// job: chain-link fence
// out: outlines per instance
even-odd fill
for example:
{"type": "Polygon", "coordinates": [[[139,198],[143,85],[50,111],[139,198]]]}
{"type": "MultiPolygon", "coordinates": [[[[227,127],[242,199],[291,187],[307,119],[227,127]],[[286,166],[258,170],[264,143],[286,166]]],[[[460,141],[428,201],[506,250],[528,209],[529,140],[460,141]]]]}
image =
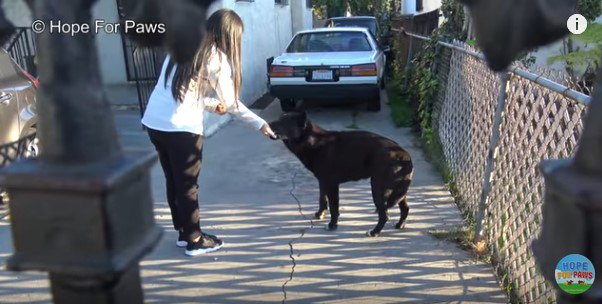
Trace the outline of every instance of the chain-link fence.
{"type": "MultiPolygon", "coordinates": [[[[447,164],[451,171],[458,195],[460,208],[473,216],[477,222],[482,222],[484,233],[497,265],[512,283],[520,300],[525,303],[544,303],[555,302],[554,290],[540,274],[530,247],[532,241],[538,236],[541,225],[544,183],[538,165],[542,160],[571,157],[575,151],[581,134],[589,97],[571,89],[570,78],[562,72],[549,72],[540,67],[536,74],[514,66],[507,74],[491,72],[482,55],[468,45],[459,42],[449,43],[440,42],[434,70],[439,84],[438,91],[432,101],[433,127],[440,139],[447,164]],[[501,111],[496,120],[496,108],[499,104],[501,111]]],[[[424,40],[428,38],[409,34],[407,40],[424,40]]]]}

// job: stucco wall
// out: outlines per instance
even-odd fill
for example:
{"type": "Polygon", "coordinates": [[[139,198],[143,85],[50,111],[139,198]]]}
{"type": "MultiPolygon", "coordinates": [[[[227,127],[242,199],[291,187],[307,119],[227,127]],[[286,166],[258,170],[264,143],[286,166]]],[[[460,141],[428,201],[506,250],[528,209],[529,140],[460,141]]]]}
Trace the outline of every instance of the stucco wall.
{"type": "Polygon", "coordinates": [[[290,0],[293,28],[292,26],[293,32],[291,33],[295,34],[299,31],[306,29],[313,28],[313,15],[312,10],[307,8],[306,0],[290,0]]]}
{"type": "Polygon", "coordinates": [[[423,6],[423,10],[417,11],[416,2],[416,0],[404,0],[401,7],[402,9],[402,14],[414,14],[428,12],[432,11],[441,7],[441,0],[423,0],[422,2],[423,6]]]}
{"type": "Polygon", "coordinates": [[[432,11],[441,7],[441,0],[423,0],[423,10],[420,12],[428,12],[432,11]]]}
{"type": "MultiPolygon", "coordinates": [[[[105,85],[123,84],[127,82],[127,78],[124,55],[121,35],[117,33],[108,34],[101,30],[96,37],[97,49],[102,79],[105,85]]],[[[119,20],[116,0],[103,0],[97,2],[93,9],[93,20],[103,20],[107,23],[117,23],[119,20]]]]}
{"type": "Polygon", "coordinates": [[[31,13],[23,0],[12,0],[10,1],[3,1],[2,4],[6,17],[17,27],[26,27],[31,26],[32,21],[33,21],[31,13]]]}

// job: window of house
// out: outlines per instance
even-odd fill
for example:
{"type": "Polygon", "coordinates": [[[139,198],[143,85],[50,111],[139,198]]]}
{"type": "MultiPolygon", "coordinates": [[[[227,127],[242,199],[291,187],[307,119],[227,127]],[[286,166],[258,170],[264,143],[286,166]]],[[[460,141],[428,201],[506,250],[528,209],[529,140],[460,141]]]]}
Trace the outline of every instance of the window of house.
{"type": "Polygon", "coordinates": [[[312,8],[313,6],[313,0],[306,0],[306,7],[308,8],[312,8]]]}
{"type": "Polygon", "coordinates": [[[288,0],[275,0],[275,4],[286,5],[288,4],[288,0]]]}
{"type": "Polygon", "coordinates": [[[255,2],[255,0],[236,0],[236,2],[255,2]]]}

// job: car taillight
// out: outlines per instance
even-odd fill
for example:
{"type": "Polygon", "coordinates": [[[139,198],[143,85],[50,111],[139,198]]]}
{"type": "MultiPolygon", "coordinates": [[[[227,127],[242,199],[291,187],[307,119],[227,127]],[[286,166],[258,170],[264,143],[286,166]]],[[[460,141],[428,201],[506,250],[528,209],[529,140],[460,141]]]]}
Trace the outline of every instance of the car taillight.
{"type": "Polygon", "coordinates": [[[39,88],[39,83],[38,79],[37,79],[27,72],[28,71],[23,70],[24,75],[32,82],[33,86],[37,89],[39,88]]]}
{"type": "Polygon", "coordinates": [[[288,66],[284,66],[272,65],[270,71],[270,76],[273,77],[292,77],[293,75],[293,71],[294,71],[293,67],[288,66]]]}
{"type": "Polygon", "coordinates": [[[352,76],[375,76],[377,75],[377,71],[376,64],[365,64],[361,65],[356,65],[352,67],[352,76]]]}

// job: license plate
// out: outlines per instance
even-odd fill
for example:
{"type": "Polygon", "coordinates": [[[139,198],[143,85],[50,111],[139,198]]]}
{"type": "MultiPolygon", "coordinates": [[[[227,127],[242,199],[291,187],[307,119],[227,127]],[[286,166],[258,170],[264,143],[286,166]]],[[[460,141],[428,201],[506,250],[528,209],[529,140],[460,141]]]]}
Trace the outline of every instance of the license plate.
{"type": "Polygon", "coordinates": [[[333,80],[333,74],[331,70],[316,70],[312,71],[312,80],[333,80]]]}

